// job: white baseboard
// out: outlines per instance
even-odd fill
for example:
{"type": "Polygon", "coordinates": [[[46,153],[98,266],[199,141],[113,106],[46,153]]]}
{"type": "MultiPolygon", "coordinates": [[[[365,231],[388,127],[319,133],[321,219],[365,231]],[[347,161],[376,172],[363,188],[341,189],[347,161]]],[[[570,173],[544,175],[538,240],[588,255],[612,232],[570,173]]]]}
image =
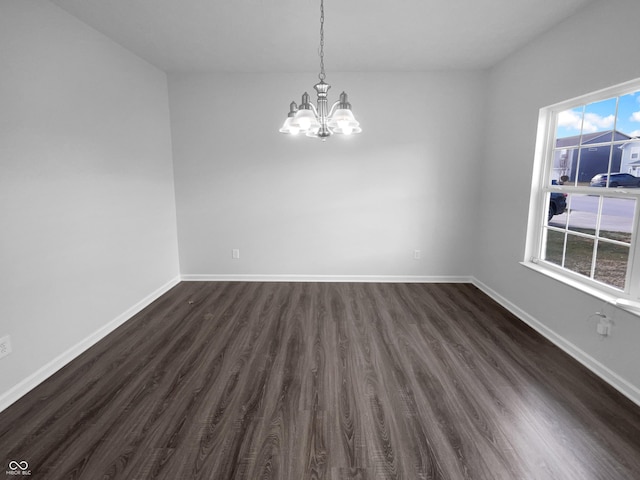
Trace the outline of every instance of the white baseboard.
{"type": "Polygon", "coordinates": [[[187,274],[180,277],[184,281],[235,281],[258,282],[346,282],[369,283],[472,283],[474,277],[468,276],[420,276],[404,275],[400,276],[390,275],[279,275],[219,274],[187,274]]]}
{"type": "Polygon", "coordinates": [[[16,385],[6,392],[0,395],[0,412],[5,409],[88,349],[117,328],[180,282],[180,278],[176,277],[150,294],[107,324],[61,354],[16,385]]]}
{"type": "Polygon", "coordinates": [[[571,356],[583,365],[632,401],[640,406],[640,389],[617,374],[569,341],[552,330],[529,314],[483,283],[474,278],[472,282],[475,286],[513,314],[519,319],[531,327],[558,347],[571,356]]]}

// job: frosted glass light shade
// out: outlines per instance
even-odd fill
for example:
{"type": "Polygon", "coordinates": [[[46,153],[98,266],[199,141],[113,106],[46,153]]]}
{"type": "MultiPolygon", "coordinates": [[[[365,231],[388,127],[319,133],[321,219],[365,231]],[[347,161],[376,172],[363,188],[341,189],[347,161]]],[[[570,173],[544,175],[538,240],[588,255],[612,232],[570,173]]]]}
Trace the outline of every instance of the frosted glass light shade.
{"type": "Polygon", "coordinates": [[[311,110],[305,109],[300,109],[293,118],[291,125],[299,128],[300,132],[305,133],[311,131],[316,131],[320,129],[320,125],[315,115],[311,110]]]}
{"type": "Polygon", "coordinates": [[[349,109],[337,109],[328,122],[329,129],[330,127],[334,133],[347,135],[355,133],[359,133],[362,131],[359,127],[359,123],[355,118],[351,110],[349,109]]]}
{"type": "Polygon", "coordinates": [[[297,125],[293,125],[293,117],[287,117],[283,125],[279,130],[281,133],[285,133],[295,135],[299,133],[300,129],[297,125]]]}

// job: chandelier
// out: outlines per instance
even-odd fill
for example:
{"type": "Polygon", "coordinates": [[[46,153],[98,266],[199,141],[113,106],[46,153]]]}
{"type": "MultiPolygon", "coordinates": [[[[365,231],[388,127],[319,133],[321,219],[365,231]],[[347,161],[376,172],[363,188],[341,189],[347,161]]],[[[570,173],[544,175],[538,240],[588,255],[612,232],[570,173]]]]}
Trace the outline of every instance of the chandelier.
{"type": "Polygon", "coordinates": [[[341,134],[348,135],[358,133],[362,131],[351,110],[351,105],[348,101],[347,95],[343,90],[338,101],[329,109],[327,95],[330,85],[324,81],[326,77],[324,63],[324,0],[321,0],[320,13],[320,46],[319,50],[320,64],[319,82],[314,87],[317,93],[317,107],[311,102],[307,92],[303,93],[300,106],[291,101],[289,114],[279,132],[295,135],[301,133],[307,136],[321,138],[323,141],[332,134],[341,134]]]}

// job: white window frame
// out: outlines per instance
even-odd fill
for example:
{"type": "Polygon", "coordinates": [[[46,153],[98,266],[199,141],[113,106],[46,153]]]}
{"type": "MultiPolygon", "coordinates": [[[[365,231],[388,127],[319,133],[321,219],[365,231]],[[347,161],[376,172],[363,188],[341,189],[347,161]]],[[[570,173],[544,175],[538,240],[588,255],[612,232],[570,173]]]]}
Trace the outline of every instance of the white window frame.
{"type": "Polygon", "coordinates": [[[539,113],[528,223],[523,265],[563,283],[638,315],[640,314],[640,188],[603,188],[596,190],[592,187],[561,185],[551,185],[550,180],[553,166],[557,117],[560,112],[614,97],[622,96],[640,90],[640,78],[619,85],[542,108],[539,113]],[[548,213],[550,192],[597,195],[605,197],[614,197],[635,198],[636,204],[625,286],[624,291],[578,274],[553,263],[542,260],[543,256],[545,228],[548,213]]]}

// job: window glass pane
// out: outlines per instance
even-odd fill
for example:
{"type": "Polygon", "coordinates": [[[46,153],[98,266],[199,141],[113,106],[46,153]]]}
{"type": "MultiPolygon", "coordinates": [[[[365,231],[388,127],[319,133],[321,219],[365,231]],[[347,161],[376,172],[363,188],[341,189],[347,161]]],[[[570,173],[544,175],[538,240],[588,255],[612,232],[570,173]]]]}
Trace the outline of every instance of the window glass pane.
{"type": "Polygon", "coordinates": [[[594,240],[589,238],[580,237],[575,235],[567,234],[566,247],[564,267],[568,269],[586,276],[590,276],[592,260],[593,256],[594,240]]]}
{"type": "Polygon", "coordinates": [[[568,205],[567,200],[567,194],[559,192],[550,192],[548,195],[548,225],[554,226],[560,228],[565,228],[567,216],[567,209],[568,205]]]}
{"type": "MultiPolygon", "coordinates": [[[[568,185],[575,185],[577,177],[576,173],[578,166],[578,158],[579,148],[558,148],[554,150],[554,156],[552,168],[550,170],[550,175],[549,184],[568,185]]],[[[590,179],[586,179],[587,183],[590,179]]]]}
{"type": "Polygon", "coordinates": [[[632,198],[622,198],[604,197],[603,202],[599,236],[606,238],[630,243],[635,213],[635,208],[636,200],[632,198]]]}
{"type": "Polygon", "coordinates": [[[579,168],[581,173],[580,180],[593,187],[605,187],[612,183],[618,185],[628,183],[629,178],[622,178],[619,172],[620,166],[621,150],[617,148],[615,150],[611,144],[606,146],[586,147],[581,148],[580,155],[580,164],[579,168]]]}
{"type": "Polygon", "coordinates": [[[595,195],[573,194],[568,197],[569,202],[568,229],[574,231],[595,235],[596,231],[598,210],[601,196],[595,195]]]}
{"type": "Polygon", "coordinates": [[[587,144],[602,143],[611,141],[616,117],[616,110],[617,98],[612,98],[590,104],[585,107],[582,129],[582,135],[581,144],[587,144]]]}
{"type": "Polygon", "coordinates": [[[629,247],[610,243],[605,241],[599,241],[597,251],[596,265],[595,269],[594,278],[599,281],[623,290],[625,286],[625,282],[629,253],[629,247]]]}
{"type": "Polygon", "coordinates": [[[560,112],[557,115],[556,144],[558,148],[578,145],[580,141],[580,136],[582,125],[583,111],[583,107],[576,108],[560,112]]]}
{"type": "Polygon", "coordinates": [[[546,243],[544,251],[544,259],[549,262],[562,266],[562,262],[564,247],[564,242],[565,234],[563,233],[548,229],[546,231],[546,243]]]}
{"type": "Polygon", "coordinates": [[[619,101],[618,112],[616,123],[616,130],[620,133],[616,135],[616,140],[624,140],[628,138],[640,136],[640,92],[634,92],[620,97],[619,101]]]}
{"type": "Polygon", "coordinates": [[[637,139],[628,141],[618,146],[618,150],[621,158],[620,160],[621,164],[619,170],[621,172],[630,174],[640,178],[640,140],[637,139]]]}

